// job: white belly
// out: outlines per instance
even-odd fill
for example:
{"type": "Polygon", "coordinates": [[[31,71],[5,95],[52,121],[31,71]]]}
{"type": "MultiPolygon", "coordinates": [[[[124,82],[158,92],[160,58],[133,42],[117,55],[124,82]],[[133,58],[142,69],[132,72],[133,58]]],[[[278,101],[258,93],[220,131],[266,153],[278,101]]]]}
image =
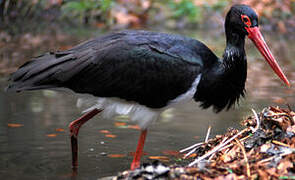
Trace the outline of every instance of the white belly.
{"type": "Polygon", "coordinates": [[[104,110],[100,113],[103,117],[108,119],[112,119],[116,116],[121,115],[126,115],[130,117],[130,119],[136,123],[143,129],[147,128],[151,124],[158,119],[160,114],[165,110],[171,107],[174,107],[180,104],[186,103],[193,99],[193,97],[196,92],[197,86],[201,78],[201,75],[197,76],[197,77],[188,91],[174,99],[170,101],[166,107],[158,109],[149,108],[143,105],[141,105],[135,102],[131,102],[127,101],[117,98],[109,98],[95,97],[91,95],[81,95],[77,102],[77,107],[81,108],[84,107],[91,107],[83,111],[83,113],[90,111],[96,108],[104,110]]]}
{"type": "Polygon", "coordinates": [[[83,113],[90,111],[96,108],[99,109],[103,109],[103,110],[100,114],[105,118],[109,119],[113,119],[115,116],[122,115],[126,115],[130,117],[131,121],[133,121],[138,124],[142,129],[146,128],[153,122],[158,119],[159,116],[163,109],[152,109],[134,102],[129,102],[116,98],[98,98],[93,96],[91,97],[87,96],[89,97],[83,97],[78,99],[77,104],[78,107],[87,106],[87,104],[91,106],[91,107],[83,111],[83,113]]]}

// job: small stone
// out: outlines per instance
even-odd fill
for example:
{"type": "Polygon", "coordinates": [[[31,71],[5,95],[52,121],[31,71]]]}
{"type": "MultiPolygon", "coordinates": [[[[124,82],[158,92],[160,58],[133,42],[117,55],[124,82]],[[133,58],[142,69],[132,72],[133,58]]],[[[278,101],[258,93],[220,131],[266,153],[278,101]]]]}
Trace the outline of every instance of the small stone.
{"type": "Polygon", "coordinates": [[[102,156],[106,156],[108,154],[105,152],[101,152],[100,155],[102,156]]]}

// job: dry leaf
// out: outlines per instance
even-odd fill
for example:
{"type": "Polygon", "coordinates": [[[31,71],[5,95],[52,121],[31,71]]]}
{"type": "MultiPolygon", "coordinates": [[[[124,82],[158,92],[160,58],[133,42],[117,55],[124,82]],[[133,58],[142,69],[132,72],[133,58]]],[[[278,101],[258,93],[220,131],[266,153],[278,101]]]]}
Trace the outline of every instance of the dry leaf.
{"type": "Polygon", "coordinates": [[[56,137],[58,135],[56,134],[48,134],[45,136],[52,138],[52,137],[56,137]]]}
{"type": "Polygon", "coordinates": [[[107,130],[100,130],[99,132],[103,134],[109,134],[111,132],[107,130]]]}
{"type": "Polygon", "coordinates": [[[25,126],[23,124],[13,123],[8,123],[7,126],[10,127],[15,128],[25,126]]]}
{"type": "Polygon", "coordinates": [[[60,132],[64,132],[65,130],[62,128],[58,128],[54,131],[60,132]]]}
{"type": "Polygon", "coordinates": [[[106,134],[105,137],[114,138],[118,137],[117,136],[112,134],[106,134]]]}
{"type": "Polygon", "coordinates": [[[126,156],[127,155],[121,154],[109,154],[108,157],[113,158],[122,158],[126,156]]]}
{"type": "Polygon", "coordinates": [[[195,153],[194,153],[190,155],[189,154],[188,158],[194,158],[198,155],[195,153]]]}
{"type": "Polygon", "coordinates": [[[165,156],[149,156],[148,158],[153,160],[157,160],[167,162],[169,161],[169,157],[165,156]]]}
{"type": "Polygon", "coordinates": [[[124,122],[116,122],[114,123],[116,127],[122,126],[126,126],[126,123],[124,122]]]}
{"type": "Polygon", "coordinates": [[[127,128],[132,129],[140,130],[141,128],[137,125],[128,125],[127,128]]]}

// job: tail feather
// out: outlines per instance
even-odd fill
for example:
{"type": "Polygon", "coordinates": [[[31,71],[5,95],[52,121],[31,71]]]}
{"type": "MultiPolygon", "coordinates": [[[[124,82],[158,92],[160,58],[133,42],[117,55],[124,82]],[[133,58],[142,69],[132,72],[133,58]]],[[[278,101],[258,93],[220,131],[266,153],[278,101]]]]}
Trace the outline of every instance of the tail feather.
{"type": "Polygon", "coordinates": [[[21,66],[18,70],[11,75],[10,79],[11,83],[6,89],[6,91],[19,92],[25,90],[30,90],[45,89],[52,88],[61,87],[63,82],[72,76],[78,71],[74,71],[75,67],[80,69],[84,66],[79,67],[79,64],[88,64],[83,61],[89,59],[89,55],[78,60],[73,53],[67,51],[63,52],[51,53],[47,53],[41,56],[37,57],[21,66]]]}
{"type": "Polygon", "coordinates": [[[16,80],[21,78],[24,81],[34,76],[38,75],[43,72],[54,67],[73,59],[73,55],[72,54],[66,55],[60,58],[56,59],[56,58],[54,55],[50,54],[45,54],[45,55],[37,59],[31,61],[31,63],[27,64],[27,65],[20,68],[20,69],[11,77],[16,78],[11,80],[16,80]]]}

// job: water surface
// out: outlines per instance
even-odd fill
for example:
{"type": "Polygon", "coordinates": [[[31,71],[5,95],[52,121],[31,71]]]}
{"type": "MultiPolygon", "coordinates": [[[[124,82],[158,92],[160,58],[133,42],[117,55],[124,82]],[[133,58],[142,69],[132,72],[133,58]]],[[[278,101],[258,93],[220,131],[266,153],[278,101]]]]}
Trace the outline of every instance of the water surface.
{"type": "MultiPolygon", "coordinates": [[[[7,83],[5,77],[0,80],[0,179],[71,179],[71,160],[70,141],[68,129],[68,124],[81,115],[81,109],[76,108],[76,97],[71,94],[49,91],[41,91],[17,93],[5,93],[3,90],[7,83]],[[20,124],[22,127],[12,127],[8,124],[20,124]]],[[[238,107],[226,112],[222,112],[217,115],[210,110],[201,110],[196,103],[190,103],[176,109],[171,109],[164,113],[160,119],[149,130],[145,148],[147,155],[143,158],[143,162],[153,162],[147,158],[153,156],[167,156],[166,151],[176,151],[203,140],[209,125],[213,126],[211,136],[225,132],[230,127],[240,128],[239,122],[246,116],[251,114],[251,107],[258,111],[270,105],[279,105],[285,107],[286,102],[295,109],[294,88],[288,88],[281,83],[262,59],[260,55],[248,43],[247,50],[249,64],[246,99],[242,99],[238,107]]],[[[79,134],[79,169],[77,179],[95,179],[107,176],[115,175],[120,171],[128,169],[132,160],[130,153],[135,151],[139,130],[119,127],[117,122],[131,124],[123,118],[107,120],[97,116],[82,127],[79,134]],[[107,130],[116,137],[106,137],[100,130],[107,130]],[[112,158],[107,155],[118,154],[123,157],[112,158]]],[[[294,52],[292,43],[275,36],[266,36],[269,41],[279,42],[271,47],[290,80],[294,84],[294,67],[293,62],[294,52]]],[[[211,35],[205,32],[195,33],[190,32],[186,34],[202,40],[220,56],[224,47],[223,36],[211,35]]],[[[170,155],[170,163],[176,162],[176,158],[170,155]]]]}

